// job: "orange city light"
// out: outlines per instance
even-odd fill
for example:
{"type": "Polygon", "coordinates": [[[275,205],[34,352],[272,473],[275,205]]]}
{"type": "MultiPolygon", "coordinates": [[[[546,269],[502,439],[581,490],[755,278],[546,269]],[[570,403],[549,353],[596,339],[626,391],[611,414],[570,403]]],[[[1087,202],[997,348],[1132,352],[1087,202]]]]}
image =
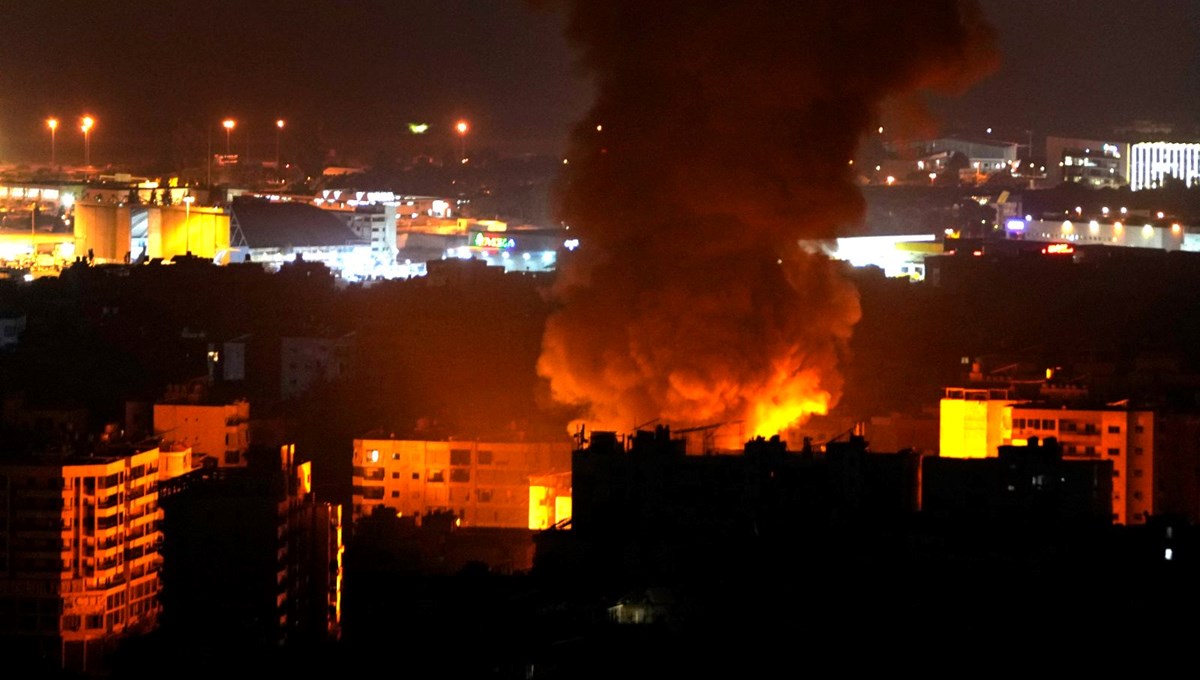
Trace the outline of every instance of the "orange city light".
{"type": "Polygon", "coordinates": [[[277,119],[276,124],[277,128],[282,129],[285,125],[285,121],[282,119],[277,119]]]}
{"type": "Polygon", "coordinates": [[[225,119],[222,124],[225,129],[231,130],[235,127],[236,123],[233,119],[225,119]]]}
{"type": "Polygon", "coordinates": [[[83,116],[81,123],[81,130],[86,133],[87,132],[94,127],[95,121],[91,116],[83,116]]]}
{"type": "Polygon", "coordinates": [[[468,122],[460,120],[456,125],[455,128],[460,135],[466,134],[469,129],[468,122]]]}
{"type": "Polygon", "coordinates": [[[59,121],[55,118],[49,118],[47,121],[47,125],[50,130],[55,130],[58,126],[59,121]]]}

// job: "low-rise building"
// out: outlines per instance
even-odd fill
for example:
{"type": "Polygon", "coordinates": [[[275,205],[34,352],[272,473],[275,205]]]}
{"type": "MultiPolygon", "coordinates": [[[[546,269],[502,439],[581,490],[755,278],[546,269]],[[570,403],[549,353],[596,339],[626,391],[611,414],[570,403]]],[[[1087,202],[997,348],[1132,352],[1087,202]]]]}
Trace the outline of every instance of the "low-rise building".
{"type": "Polygon", "coordinates": [[[371,514],[376,508],[385,507],[403,516],[422,517],[441,512],[452,512],[462,527],[478,527],[542,529],[569,518],[571,510],[571,442],[505,442],[356,439],[353,446],[353,518],[357,519],[371,514]]]}

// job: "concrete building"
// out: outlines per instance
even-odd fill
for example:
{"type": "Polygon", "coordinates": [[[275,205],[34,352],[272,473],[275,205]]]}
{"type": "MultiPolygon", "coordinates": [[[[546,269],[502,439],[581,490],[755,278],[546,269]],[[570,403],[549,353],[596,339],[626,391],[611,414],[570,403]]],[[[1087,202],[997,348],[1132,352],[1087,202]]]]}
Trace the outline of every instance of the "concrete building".
{"type": "Polygon", "coordinates": [[[355,337],[353,333],[335,337],[284,337],[280,339],[280,395],[284,400],[299,396],[318,384],[332,382],[343,376],[350,370],[355,344],[355,337]]]}
{"type": "Polygon", "coordinates": [[[571,442],[504,442],[355,439],[353,447],[353,516],[355,520],[371,514],[376,508],[385,507],[405,517],[424,517],[437,512],[452,512],[463,527],[522,528],[541,529],[563,521],[571,516],[571,442]]]}
{"type": "Polygon", "coordinates": [[[1102,525],[1109,523],[1109,500],[1114,488],[1113,468],[1110,460],[1066,458],[1053,438],[1040,441],[1035,437],[1023,446],[1003,445],[993,457],[968,459],[933,456],[922,460],[922,513],[935,519],[962,522],[1031,522],[1045,527],[1062,522],[1102,525]]]}
{"type": "Polygon", "coordinates": [[[994,457],[999,446],[1006,443],[1011,436],[1011,416],[1008,408],[1017,401],[1008,389],[980,387],[974,388],[955,388],[946,388],[945,394],[940,403],[939,444],[940,456],[948,458],[981,458],[994,457]]]}
{"type": "MultiPolygon", "coordinates": [[[[20,654],[33,654],[50,664],[77,671],[97,670],[104,653],[124,634],[146,632],[156,627],[159,614],[160,526],[162,512],[158,506],[160,451],[156,448],[92,457],[44,457],[0,462],[0,636],[21,644],[20,654]]],[[[15,672],[20,662],[7,655],[5,663],[15,672]]]]}
{"type": "Polygon", "coordinates": [[[163,484],[164,530],[163,554],[169,569],[163,574],[164,631],[185,639],[210,636],[220,630],[222,651],[234,656],[272,650],[284,644],[313,644],[340,637],[343,566],[343,531],[341,505],[320,501],[313,492],[311,462],[298,463],[292,444],[277,448],[257,447],[249,451],[250,465],[245,469],[201,468],[163,484]]]}
{"type": "Polygon", "coordinates": [[[1129,143],[1049,136],[1046,139],[1046,158],[1048,165],[1047,177],[1052,184],[1067,183],[1079,184],[1092,188],[1116,188],[1128,184],[1129,158],[1129,143]]]}
{"type": "Polygon", "coordinates": [[[1168,177],[1183,183],[1189,188],[1200,181],[1200,143],[1142,142],[1131,145],[1130,153],[1129,172],[1130,186],[1133,191],[1163,187],[1168,177]]]}
{"type": "Polygon", "coordinates": [[[391,267],[395,265],[398,251],[397,242],[397,205],[377,204],[375,205],[360,205],[350,210],[338,210],[334,212],[360,240],[369,242],[371,253],[377,267],[391,267]]]}
{"type": "Polygon", "coordinates": [[[1099,406],[1087,408],[1032,403],[1015,405],[1010,408],[1011,430],[1010,443],[1020,445],[1038,438],[1054,437],[1058,440],[1063,460],[1104,460],[1112,464],[1112,521],[1117,524],[1139,524],[1155,513],[1154,492],[1155,456],[1154,437],[1155,416],[1153,411],[1132,409],[1127,406],[1099,406]]]}
{"type": "Polygon", "coordinates": [[[194,462],[198,466],[225,467],[245,467],[246,461],[245,454],[249,446],[249,402],[240,399],[223,402],[213,402],[198,392],[177,391],[170,392],[162,401],[154,404],[153,417],[154,434],[166,444],[177,444],[191,448],[194,462]]]}
{"type": "Polygon", "coordinates": [[[994,459],[1002,446],[1021,446],[1053,436],[1060,450],[1056,455],[1067,461],[1106,461],[1111,465],[1112,483],[1110,504],[1113,524],[1141,524],[1157,514],[1182,514],[1196,521],[1200,516],[1200,415],[1162,412],[1152,409],[1131,407],[1128,403],[1096,404],[1087,402],[1086,393],[1052,400],[1034,393],[1018,395],[1013,389],[985,388],[950,388],[942,402],[940,429],[940,457],[944,459],[994,459]]]}

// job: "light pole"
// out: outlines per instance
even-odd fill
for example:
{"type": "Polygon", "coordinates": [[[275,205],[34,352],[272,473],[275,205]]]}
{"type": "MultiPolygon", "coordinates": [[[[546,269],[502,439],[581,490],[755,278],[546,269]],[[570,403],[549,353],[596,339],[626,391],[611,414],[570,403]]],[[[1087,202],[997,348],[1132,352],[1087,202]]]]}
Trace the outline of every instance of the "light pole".
{"type": "Polygon", "coordinates": [[[84,155],[85,167],[90,167],[90,132],[95,124],[95,120],[90,116],[85,115],[81,121],[81,127],[84,137],[84,145],[85,157],[84,155]]]}
{"type": "Polygon", "coordinates": [[[460,162],[464,162],[466,158],[465,153],[465,137],[469,129],[469,125],[467,121],[463,120],[460,120],[456,123],[455,128],[460,138],[460,162]]]}
{"type": "Polygon", "coordinates": [[[190,205],[195,201],[194,196],[189,194],[183,197],[183,201],[185,205],[185,252],[190,255],[190,205]]]}
{"type": "Polygon", "coordinates": [[[56,131],[59,121],[55,118],[51,117],[45,122],[50,131],[51,139],[51,151],[50,158],[52,168],[56,163],[55,145],[56,139],[56,131]]]}
{"type": "Polygon", "coordinates": [[[230,149],[231,133],[232,129],[236,126],[236,122],[232,119],[225,119],[222,124],[225,129],[227,138],[226,151],[226,156],[229,156],[231,152],[230,149]]]}
{"type": "Polygon", "coordinates": [[[275,157],[277,177],[281,176],[280,159],[280,148],[282,131],[285,125],[285,121],[282,119],[277,119],[276,122],[277,133],[276,138],[276,153],[275,157]]]}

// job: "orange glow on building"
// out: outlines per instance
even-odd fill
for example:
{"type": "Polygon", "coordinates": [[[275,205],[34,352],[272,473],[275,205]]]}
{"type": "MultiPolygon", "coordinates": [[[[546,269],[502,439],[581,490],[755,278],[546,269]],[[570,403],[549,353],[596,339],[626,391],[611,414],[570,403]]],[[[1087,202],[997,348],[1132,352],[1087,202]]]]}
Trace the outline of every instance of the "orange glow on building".
{"type": "Polygon", "coordinates": [[[353,447],[353,520],[368,516],[378,507],[386,507],[403,516],[421,518],[440,512],[452,512],[463,528],[545,528],[566,519],[558,513],[559,499],[571,496],[571,442],[501,442],[390,440],[355,440],[353,447]]]}

